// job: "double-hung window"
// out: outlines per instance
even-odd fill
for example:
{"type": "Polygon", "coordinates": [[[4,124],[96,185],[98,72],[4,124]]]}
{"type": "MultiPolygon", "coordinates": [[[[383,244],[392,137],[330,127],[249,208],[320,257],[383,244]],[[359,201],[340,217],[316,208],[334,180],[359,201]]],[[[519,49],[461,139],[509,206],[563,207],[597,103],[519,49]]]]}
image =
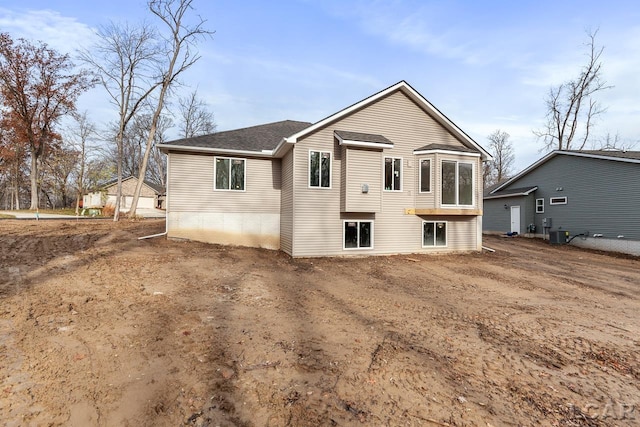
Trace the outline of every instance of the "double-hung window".
{"type": "Polygon", "coordinates": [[[219,157],[215,157],[214,174],[215,172],[215,190],[223,190],[244,191],[245,187],[246,159],[219,157]]]}
{"type": "Polygon", "coordinates": [[[426,248],[426,247],[430,247],[445,246],[447,245],[447,222],[437,222],[423,221],[423,227],[422,246],[426,248]]]}
{"type": "Polygon", "coordinates": [[[431,192],[431,159],[420,159],[420,192],[422,193],[431,192]]]}
{"type": "Polygon", "coordinates": [[[442,189],[442,205],[469,206],[473,205],[474,169],[472,163],[467,163],[455,161],[442,161],[442,181],[441,185],[442,189]]]}
{"type": "Polygon", "coordinates": [[[373,221],[368,221],[346,220],[344,223],[344,249],[373,249],[373,221]]]}
{"type": "Polygon", "coordinates": [[[331,188],[331,152],[319,151],[309,151],[309,187],[322,188],[331,188]]]}
{"type": "Polygon", "coordinates": [[[402,179],[402,159],[400,158],[384,157],[384,189],[387,191],[401,191],[402,179]]]}
{"type": "Polygon", "coordinates": [[[536,208],[536,213],[544,213],[544,198],[540,198],[536,199],[536,205],[535,210],[536,208]]]}

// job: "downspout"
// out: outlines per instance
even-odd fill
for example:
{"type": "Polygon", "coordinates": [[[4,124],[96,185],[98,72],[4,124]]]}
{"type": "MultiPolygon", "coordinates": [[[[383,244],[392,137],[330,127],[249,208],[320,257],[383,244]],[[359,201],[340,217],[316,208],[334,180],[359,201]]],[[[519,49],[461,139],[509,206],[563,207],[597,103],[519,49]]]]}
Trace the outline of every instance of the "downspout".
{"type": "Polygon", "coordinates": [[[165,227],[165,231],[161,233],[151,235],[140,237],[139,236],[138,240],[149,239],[151,238],[163,236],[167,234],[168,231],[165,227]]]}
{"type": "Polygon", "coordinates": [[[170,207],[169,200],[169,170],[170,166],[169,155],[168,153],[167,156],[166,189],[166,197],[165,201],[166,205],[165,214],[165,231],[161,233],[140,237],[137,239],[140,240],[148,239],[152,238],[164,236],[168,234],[168,229],[169,205],[170,207]]]}

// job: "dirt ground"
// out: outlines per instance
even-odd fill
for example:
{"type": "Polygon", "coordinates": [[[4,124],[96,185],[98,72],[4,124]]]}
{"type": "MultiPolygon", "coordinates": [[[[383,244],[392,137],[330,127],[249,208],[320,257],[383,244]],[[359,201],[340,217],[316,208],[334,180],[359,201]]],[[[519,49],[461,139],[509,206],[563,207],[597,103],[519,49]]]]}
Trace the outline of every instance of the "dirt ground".
{"type": "Polygon", "coordinates": [[[314,426],[325,425],[526,426],[628,426],[640,424],[640,261],[519,238],[486,237],[485,244],[497,252],[434,256],[418,255],[359,258],[291,259],[280,252],[137,237],[163,232],[164,221],[33,221],[1,220],[0,225],[0,418],[5,426],[314,426]]]}

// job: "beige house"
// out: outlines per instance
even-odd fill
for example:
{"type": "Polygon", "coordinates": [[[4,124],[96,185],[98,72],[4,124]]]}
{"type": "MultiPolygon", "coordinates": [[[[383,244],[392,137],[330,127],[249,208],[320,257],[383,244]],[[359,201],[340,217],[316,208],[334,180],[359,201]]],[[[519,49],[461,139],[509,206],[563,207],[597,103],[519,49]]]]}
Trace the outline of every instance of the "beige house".
{"type": "Polygon", "coordinates": [[[407,83],[402,81],[314,124],[294,121],[286,121],[174,141],[158,146],[168,155],[167,222],[168,237],[279,249],[293,256],[357,255],[482,250],[482,161],[491,159],[490,155],[407,83]]]}
{"type": "MultiPolygon", "coordinates": [[[[164,193],[164,189],[157,185],[145,180],[142,185],[138,202],[138,208],[149,209],[160,208],[161,206],[164,193]]],[[[131,205],[138,181],[138,177],[130,176],[122,179],[122,193],[120,207],[120,211],[128,211],[131,205]]],[[[104,187],[107,194],[106,204],[116,206],[117,185],[117,181],[110,183],[104,187]]]]}

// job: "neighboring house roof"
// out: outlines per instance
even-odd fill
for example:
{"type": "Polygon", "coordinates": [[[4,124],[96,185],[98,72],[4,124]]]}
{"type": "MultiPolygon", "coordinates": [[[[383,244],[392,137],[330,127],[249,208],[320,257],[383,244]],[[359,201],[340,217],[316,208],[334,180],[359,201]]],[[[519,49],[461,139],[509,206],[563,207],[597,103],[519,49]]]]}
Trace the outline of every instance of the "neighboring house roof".
{"type": "Polygon", "coordinates": [[[526,187],[510,189],[505,190],[491,194],[485,195],[484,199],[493,199],[509,197],[522,196],[526,196],[539,188],[536,186],[532,186],[530,187],[526,187]]]}
{"type": "MultiPolygon", "coordinates": [[[[469,136],[405,81],[403,80],[375,94],[313,124],[286,138],[282,143],[295,144],[297,140],[310,134],[330,124],[387,96],[396,91],[400,91],[413,101],[456,137],[460,139],[464,145],[480,153],[483,160],[493,160],[492,156],[469,136]]],[[[285,144],[280,144],[276,150],[277,151],[285,144]]]]}
{"type": "Polygon", "coordinates": [[[255,153],[270,152],[275,149],[282,139],[299,131],[311,125],[311,123],[288,120],[283,121],[215,133],[177,140],[157,145],[161,149],[183,149],[195,151],[208,151],[242,153],[255,153]]]}
{"type": "MultiPolygon", "coordinates": [[[[149,187],[158,194],[163,194],[166,192],[165,188],[157,184],[151,182],[147,180],[143,180],[143,184],[149,187]]],[[[115,185],[117,185],[117,177],[103,184],[100,188],[106,189],[115,185]]],[[[128,180],[133,179],[137,180],[139,178],[132,176],[128,176],[130,177],[122,178],[122,183],[128,180]]]]}
{"type": "Polygon", "coordinates": [[[640,151],[625,151],[603,150],[584,150],[580,151],[576,150],[566,151],[557,150],[548,154],[519,173],[499,185],[489,192],[489,196],[497,193],[530,172],[536,169],[551,159],[560,155],[581,157],[604,160],[640,164],[640,151]]]}
{"type": "Polygon", "coordinates": [[[605,158],[608,160],[618,159],[627,160],[640,160],[640,151],[612,150],[570,150],[565,152],[566,154],[581,155],[587,157],[601,158],[605,158]]]}

